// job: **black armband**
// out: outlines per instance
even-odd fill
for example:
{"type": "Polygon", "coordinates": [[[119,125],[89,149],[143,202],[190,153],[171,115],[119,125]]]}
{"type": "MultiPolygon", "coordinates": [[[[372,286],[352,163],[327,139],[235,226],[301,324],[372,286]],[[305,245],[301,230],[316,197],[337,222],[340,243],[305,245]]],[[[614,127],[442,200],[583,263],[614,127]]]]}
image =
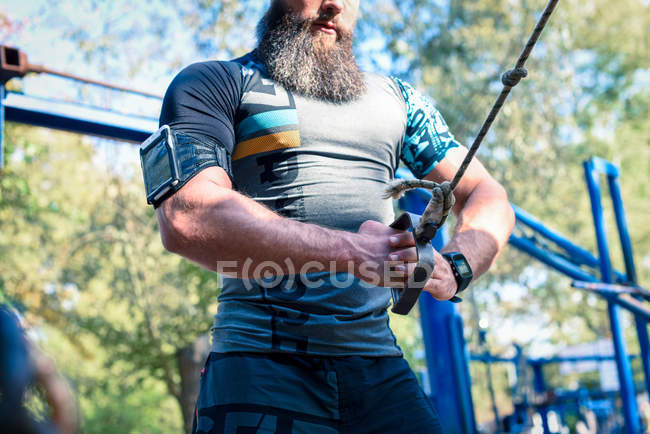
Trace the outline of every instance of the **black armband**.
{"type": "Polygon", "coordinates": [[[204,137],[199,138],[182,132],[174,131],[167,125],[163,125],[160,129],[147,139],[140,147],[140,156],[146,192],[147,204],[153,204],[155,208],[166,198],[177,191],[195,175],[206,167],[219,166],[231,176],[230,155],[224,147],[204,137]]]}

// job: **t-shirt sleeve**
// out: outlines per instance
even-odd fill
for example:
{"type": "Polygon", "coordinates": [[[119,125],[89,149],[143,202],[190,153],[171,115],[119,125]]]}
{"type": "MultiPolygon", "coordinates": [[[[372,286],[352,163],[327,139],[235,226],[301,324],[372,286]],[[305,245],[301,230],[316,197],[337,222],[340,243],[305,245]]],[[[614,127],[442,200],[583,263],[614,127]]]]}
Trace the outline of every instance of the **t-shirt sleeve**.
{"type": "Polygon", "coordinates": [[[220,147],[225,150],[229,159],[235,145],[234,122],[240,99],[242,86],[242,76],[240,66],[231,62],[208,61],[190,65],[181,71],[173,80],[168,88],[163,100],[159,124],[168,126],[176,133],[195,139],[205,145],[220,147]]]}
{"type": "Polygon", "coordinates": [[[393,77],[401,92],[406,104],[407,120],[404,141],[402,148],[401,159],[417,178],[423,178],[444,158],[448,150],[461,145],[453,137],[445,120],[429,98],[398,78],[393,77]]]}

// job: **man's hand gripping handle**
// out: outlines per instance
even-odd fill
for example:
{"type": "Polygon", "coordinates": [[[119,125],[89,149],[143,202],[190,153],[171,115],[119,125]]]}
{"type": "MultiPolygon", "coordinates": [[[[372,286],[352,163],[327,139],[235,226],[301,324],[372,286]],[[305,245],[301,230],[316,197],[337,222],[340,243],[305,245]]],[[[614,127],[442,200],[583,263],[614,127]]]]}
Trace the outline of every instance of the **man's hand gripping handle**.
{"type": "MultiPolygon", "coordinates": [[[[411,213],[405,212],[390,225],[391,228],[402,230],[409,230],[413,235],[416,247],[418,259],[417,264],[413,272],[409,277],[405,287],[401,288],[391,288],[393,301],[392,312],[402,315],[407,315],[416,303],[422,290],[435,269],[434,249],[430,241],[425,238],[418,239],[415,235],[415,228],[419,222],[420,216],[411,213]]],[[[461,301],[460,297],[455,296],[449,301],[456,302],[461,301]]]]}

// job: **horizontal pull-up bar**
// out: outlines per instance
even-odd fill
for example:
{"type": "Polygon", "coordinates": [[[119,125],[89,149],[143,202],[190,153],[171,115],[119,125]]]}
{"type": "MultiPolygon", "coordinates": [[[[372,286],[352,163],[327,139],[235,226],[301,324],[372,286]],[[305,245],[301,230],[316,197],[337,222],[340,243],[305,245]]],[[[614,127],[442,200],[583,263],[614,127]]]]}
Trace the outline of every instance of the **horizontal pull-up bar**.
{"type": "Polygon", "coordinates": [[[622,307],[648,322],[650,322],[650,309],[634,296],[650,300],[650,291],[637,286],[627,286],[595,282],[573,281],[571,285],[575,288],[581,289],[595,293],[622,307]]]}
{"type": "Polygon", "coordinates": [[[8,80],[18,77],[23,77],[28,73],[44,73],[58,76],[76,81],[111,89],[130,93],[152,98],[161,99],[160,95],[139,90],[116,85],[71,74],[64,72],[53,70],[41,65],[36,65],[29,63],[26,53],[16,48],[3,45],[0,45],[0,80],[1,84],[5,84],[8,80]]]}

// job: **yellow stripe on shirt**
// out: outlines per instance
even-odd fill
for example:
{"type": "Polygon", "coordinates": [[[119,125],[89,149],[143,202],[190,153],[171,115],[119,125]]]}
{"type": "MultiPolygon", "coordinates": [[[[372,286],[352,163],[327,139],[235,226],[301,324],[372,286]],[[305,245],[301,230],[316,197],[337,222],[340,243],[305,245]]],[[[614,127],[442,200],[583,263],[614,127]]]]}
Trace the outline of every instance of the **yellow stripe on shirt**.
{"type": "Polygon", "coordinates": [[[279,132],[244,141],[236,145],[235,151],[232,157],[233,161],[253,155],[280,149],[291,148],[300,146],[300,136],[298,130],[291,130],[289,131],[279,132]]]}

